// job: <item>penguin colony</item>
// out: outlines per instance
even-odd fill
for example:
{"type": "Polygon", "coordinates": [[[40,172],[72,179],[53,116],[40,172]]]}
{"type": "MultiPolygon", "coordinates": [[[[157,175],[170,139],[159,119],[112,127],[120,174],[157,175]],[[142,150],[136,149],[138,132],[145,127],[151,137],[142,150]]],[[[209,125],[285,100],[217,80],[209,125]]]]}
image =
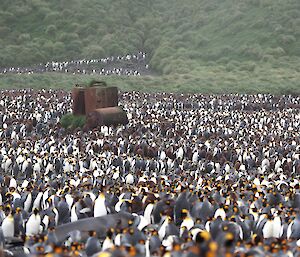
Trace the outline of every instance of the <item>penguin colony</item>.
{"type": "Polygon", "coordinates": [[[136,92],[124,93],[120,96],[121,103],[128,114],[129,125],[113,128],[104,127],[88,132],[77,131],[70,133],[59,125],[60,116],[71,111],[71,96],[68,92],[49,90],[0,90],[0,181],[1,185],[0,204],[0,246],[2,256],[142,256],[188,257],[273,256],[300,257],[300,177],[300,97],[263,95],[210,95],[149,94],[136,92]]]}

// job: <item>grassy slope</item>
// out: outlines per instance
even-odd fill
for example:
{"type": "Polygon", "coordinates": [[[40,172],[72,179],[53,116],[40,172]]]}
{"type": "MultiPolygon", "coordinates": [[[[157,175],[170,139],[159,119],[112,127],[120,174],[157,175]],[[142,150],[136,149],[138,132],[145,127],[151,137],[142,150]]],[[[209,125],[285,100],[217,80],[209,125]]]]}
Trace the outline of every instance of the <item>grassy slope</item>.
{"type": "MultiPolygon", "coordinates": [[[[104,78],[126,90],[136,89],[147,90],[164,90],[198,92],[250,92],[299,93],[300,83],[300,2],[296,0],[183,0],[138,0],[72,0],[48,1],[44,0],[18,1],[20,5],[4,0],[0,30],[3,35],[0,40],[0,63],[9,64],[25,64],[54,59],[63,60],[80,57],[97,57],[143,50],[150,54],[150,64],[152,69],[162,76],[141,78],[104,78]],[[15,14],[19,18],[15,18],[8,14],[15,14]],[[9,33],[5,27],[10,27],[9,33]]],[[[15,75],[0,76],[0,87],[32,86],[37,87],[46,86],[70,88],[75,81],[89,81],[91,77],[87,76],[45,74],[28,77],[15,75]]]]}
{"type": "Polygon", "coordinates": [[[268,73],[268,76],[256,76],[247,72],[238,72],[238,74],[231,72],[223,72],[222,68],[214,67],[211,69],[205,69],[196,75],[190,74],[181,74],[158,76],[134,77],[107,77],[83,75],[47,74],[40,75],[36,74],[32,75],[12,75],[0,76],[0,88],[47,88],[57,88],[69,90],[76,84],[88,84],[92,79],[101,80],[105,80],[108,84],[117,86],[124,91],[139,90],[147,92],[161,92],[165,91],[170,92],[185,92],[194,93],[198,92],[205,93],[270,93],[278,95],[283,94],[300,94],[300,88],[299,84],[300,78],[299,73],[295,74],[291,77],[286,77],[284,69],[279,75],[278,70],[266,70],[261,72],[261,74],[268,73]],[[269,79],[270,76],[274,79],[269,79]]]}

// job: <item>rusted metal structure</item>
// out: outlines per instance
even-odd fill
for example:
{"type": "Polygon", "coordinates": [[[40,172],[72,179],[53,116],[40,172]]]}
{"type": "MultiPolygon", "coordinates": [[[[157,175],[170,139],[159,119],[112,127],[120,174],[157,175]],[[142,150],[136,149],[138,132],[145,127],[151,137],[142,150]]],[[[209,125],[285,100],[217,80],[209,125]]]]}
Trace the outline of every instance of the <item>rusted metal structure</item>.
{"type": "Polygon", "coordinates": [[[98,86],[96,87],[89,87],[85,89],[84,100],[85,98],[85,108],[86,114],[87,114],[96,109],[109,107],[113,107],[118,106],[118,88],[116,87],[108,87],[98,86]]]}
{"type": "Polygon", "coordinates": [[[88,114],[86,120],[86,126],[90,129],[96,128],[96,127],[104,125],[108,126],[113,125],[118,125],[120,124],[125,125],[128,123],[128,119],[125,111],[123,110],[119,107],[107,107],[109,108],[104,108],[96,109],[88,114]]]}
{"type": "Polygon", "coordinates": [[[73,107],[73,115],[86,115],[86,124],[85,128],[92,129],[98,126],[105,125],[110,126],[108,125],[128,124],[128,119],[125,111],[118,107],[118,87],[107,87],[106,82],[96,82],[91,83],[89,87],[78,86],[72,89],[73,107]]]}
{"type": "Polygon", "coordinates": [[[73,105],[72,107],[74,116],[75,115],[85,115],[85,89],[82,87],[76,87],[72,89],[72,93],[73,105]]]}

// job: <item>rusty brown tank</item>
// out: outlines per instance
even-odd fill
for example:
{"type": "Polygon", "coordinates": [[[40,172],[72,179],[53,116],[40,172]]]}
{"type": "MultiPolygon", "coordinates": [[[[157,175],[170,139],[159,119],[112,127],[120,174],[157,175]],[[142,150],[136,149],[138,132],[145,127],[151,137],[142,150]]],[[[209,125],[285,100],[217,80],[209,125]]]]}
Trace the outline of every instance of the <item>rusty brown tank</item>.
{"type": "Polygon", "coordinates": [[[96,87],[89,87],[85,89],[84,98],[85,106],[85,110],[86,114],[88,114],[96,109],[98,109],[108,107],[113,107],[118,106],[118,88],[116,87],[94,86],[96,87]]]}
{"type": "Polygon", "coordinates": [[[123,110],[119,107],[109,107],[107,108],[103,108],[97,109],[91,112],[87,115],[86,124],[86,128],[91,129],[104,125],[108,126],[113,125],[126,125],[128,122],[128,118],[125,111],[123,110]]]}

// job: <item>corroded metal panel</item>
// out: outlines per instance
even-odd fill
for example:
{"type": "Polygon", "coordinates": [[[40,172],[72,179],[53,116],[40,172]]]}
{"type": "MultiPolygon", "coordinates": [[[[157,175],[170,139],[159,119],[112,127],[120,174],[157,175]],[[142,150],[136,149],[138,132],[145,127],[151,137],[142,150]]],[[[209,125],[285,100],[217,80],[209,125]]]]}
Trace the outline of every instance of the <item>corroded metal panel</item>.
{"type": "Polygon", "coordinates": [[[73,114],[76,115],[84,115],[86,114],[85,109],[85,93],[84,88],[78,87],[74,88],[73,87],[72,94],[73,103],[72,106],[73,114]]]}
{"type": "Polygon", "coordinates": [[[85,108],[86,114],[87,114],[93,111],[96,107],[96,88],[94,87],[92,87],[85,90],[85,108]]]}
{"type": "Polygon", "coordinates": [[[106,87],[105,94],[106,106],[104,107],[113,107],[118,106],[118,88],[116,87],[108,87],[107,89],[106,87]]]}
{"type": "Polygon", "coordinates": [[[106,126],[114,125],[125,124],[124,125],[128,123],[128,118],[126,112],[119,107],[110,107],[106,108],[103,108],[97,109],[91,112],[87,115],[87,119],[86,123],[89,129],[90,127],[90,129],[103,125],[108,125],[106,126]]]}
{"type": "Polygon", "coordinates": [[[118,106],[118,88],[116,87],[90,87],[85,90],[85,110],[87,114],[96,109],[104,108],[109,107],[113,107],[118,106]]]}

